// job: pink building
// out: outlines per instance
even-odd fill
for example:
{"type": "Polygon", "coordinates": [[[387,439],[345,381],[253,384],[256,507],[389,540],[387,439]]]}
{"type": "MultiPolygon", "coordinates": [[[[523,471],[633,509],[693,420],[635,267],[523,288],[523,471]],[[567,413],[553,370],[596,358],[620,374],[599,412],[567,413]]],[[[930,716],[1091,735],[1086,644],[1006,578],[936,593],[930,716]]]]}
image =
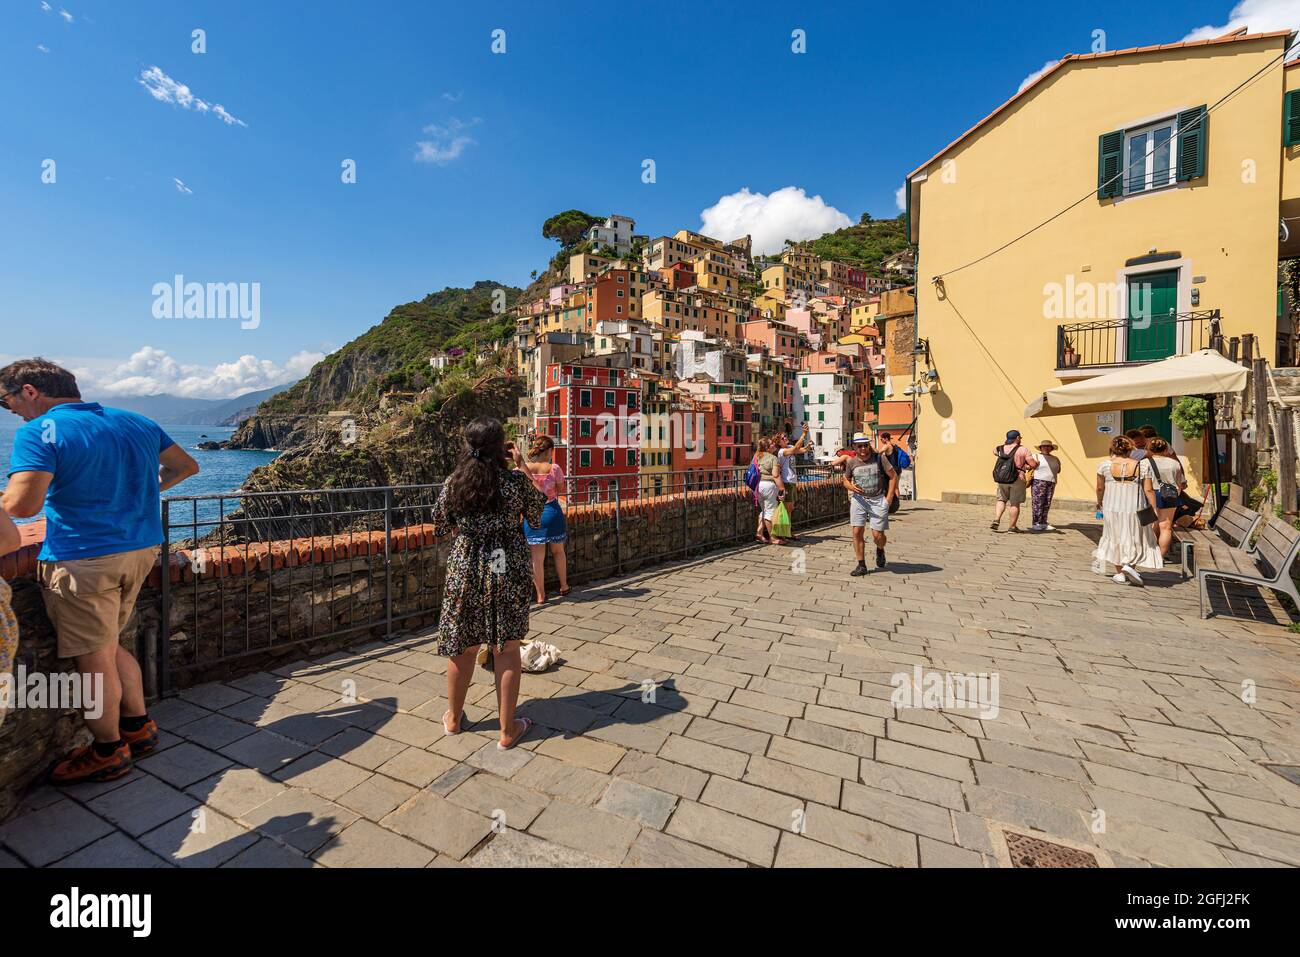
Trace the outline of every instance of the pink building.
{"type": "Polygon", "coordinates": [[[770,355],[796,357],[800,354],[798,331],[790,323],[766,318],[739,323],[741,337],[748,345],[765,349],[770,355]]]}

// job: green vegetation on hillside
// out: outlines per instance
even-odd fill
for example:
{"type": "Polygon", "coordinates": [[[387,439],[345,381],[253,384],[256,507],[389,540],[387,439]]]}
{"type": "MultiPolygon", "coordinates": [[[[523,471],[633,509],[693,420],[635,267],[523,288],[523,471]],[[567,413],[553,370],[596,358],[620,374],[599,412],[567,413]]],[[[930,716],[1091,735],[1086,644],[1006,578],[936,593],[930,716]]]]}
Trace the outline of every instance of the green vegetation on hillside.
{"type": "Polygon", "coordinates": [[[470,288],[448,287],[421,300],[396,306],[384,320],[315,365],[309,374],[292,388],[261,404],[259,413],[323,412],[347,402],[366,407],[386,391],[424,389],[436,377],[428,362],[431,356],[456,347],[472,353],[494,341],[513,338],[514,322],[507,312],[521,296],[519,288],[481,279],[470,288]]]}
{"type": "Polygon", "coordinates": [[[869,215],[864,213],[859,224],[840,229],[798,245],[825,259],[830,259],[866,269],[870,275],[880,276],[880,261],[909,246],[905,232],[905,217],[900,214],[897,218],[886,220],[872,220],[869,215]]]}

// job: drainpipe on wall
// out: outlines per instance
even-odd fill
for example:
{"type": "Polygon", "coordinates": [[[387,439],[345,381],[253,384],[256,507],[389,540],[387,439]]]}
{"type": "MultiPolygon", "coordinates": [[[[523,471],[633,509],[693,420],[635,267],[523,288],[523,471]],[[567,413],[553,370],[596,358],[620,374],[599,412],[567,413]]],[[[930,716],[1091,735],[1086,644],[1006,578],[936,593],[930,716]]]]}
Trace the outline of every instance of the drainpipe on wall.
{"type": "MultiPolygon", "coordinates": [[[[913,368],[912,381],[916,383],[916,352],[921,338],[919,334],[920,328],[918,281],[921,276],[919,242],[918,236],[914,266],[913,287],[914,310],[913,315],[914,338],[912,353],[913,368]]],[[[911,246],[912,205],[910,176],[905,181],[905,196],[907,240],[911,246]]],[[[912,398],[913,413],[910,436],[917,445],[919,452],[919,442],[916,438],[919,415],[919,400],[914,390],[912,398]]],[[[913,480],[912,501],[919,500],[919,473],[915,455],[913,457],[913,480]]]]}

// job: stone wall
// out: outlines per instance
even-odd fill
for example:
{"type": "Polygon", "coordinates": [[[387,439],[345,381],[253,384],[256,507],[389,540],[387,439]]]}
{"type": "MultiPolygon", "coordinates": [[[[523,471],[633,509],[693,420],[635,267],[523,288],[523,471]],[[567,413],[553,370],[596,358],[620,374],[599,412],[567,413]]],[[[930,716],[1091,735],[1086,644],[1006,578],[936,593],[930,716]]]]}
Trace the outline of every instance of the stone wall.
{"type": "MultiPolygon", "coordinates": [[[[386,632],[389,593],[394,632],[436,623],[450,539],[435,537],[429,525],[395,529],[391,536],[391,561],[385,562],[385,535],[381,532],[306,538],[204,549],[200,563],[185,549],[172,555],[168,567],[170,689],[274,667],[275,662],[316,656],[386,632]]],[[[752,538],[757,518],[747,489],[691,492],[684,504],[680,494],[622,502],[575,506],[569,510],[568,568],[571,582],[581,583],[647,568],[663,561],[696,557],[752,538]]],[[[78,712],[15,709],[0,723],[0,820],[12,811],[24,790],[78,739],[89,739],[78,712]]],[[[21,635],[18,656],[29,674],[68,671],[71,663],[56,657],[55,639],[34,577],[36,543],[29,529],[24,549],[0,562],[0,573],[11,579],[21,635]]],[[[149,686],[157,687],[156,656],[162,605],[162,567],[154,568],[120,640],[140,657],[149,686]]],[[[838,479],[800,483],[795,512],[797,527],[842,519],[847,509],[838,479]]]]}

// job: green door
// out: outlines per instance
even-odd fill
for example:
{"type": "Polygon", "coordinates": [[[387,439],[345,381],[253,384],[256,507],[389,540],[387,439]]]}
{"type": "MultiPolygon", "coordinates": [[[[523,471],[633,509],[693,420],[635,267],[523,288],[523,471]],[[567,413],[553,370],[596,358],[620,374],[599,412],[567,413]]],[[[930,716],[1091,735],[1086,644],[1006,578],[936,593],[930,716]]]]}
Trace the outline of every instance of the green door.
{"type": "Polygon", "coordinates": [[[1129,362],[1150,361],[1166,358],[1176,354],[1177,325],[1175,318],[1177,303],[1177,269],[1131,276],[1128,281],[1128,323],[1126,357],[1129,362]]]}
{"type": "Polygon", "coordinates": [[[1172,442],[1172,428],[1171,415],[1173,398],[1169,398],[1163,406],[1155,408],[1124,410],[1122,417],[1122,428],[1124,432],[1147,425],[1151,425],[1165,441],[1172,442]]]}

